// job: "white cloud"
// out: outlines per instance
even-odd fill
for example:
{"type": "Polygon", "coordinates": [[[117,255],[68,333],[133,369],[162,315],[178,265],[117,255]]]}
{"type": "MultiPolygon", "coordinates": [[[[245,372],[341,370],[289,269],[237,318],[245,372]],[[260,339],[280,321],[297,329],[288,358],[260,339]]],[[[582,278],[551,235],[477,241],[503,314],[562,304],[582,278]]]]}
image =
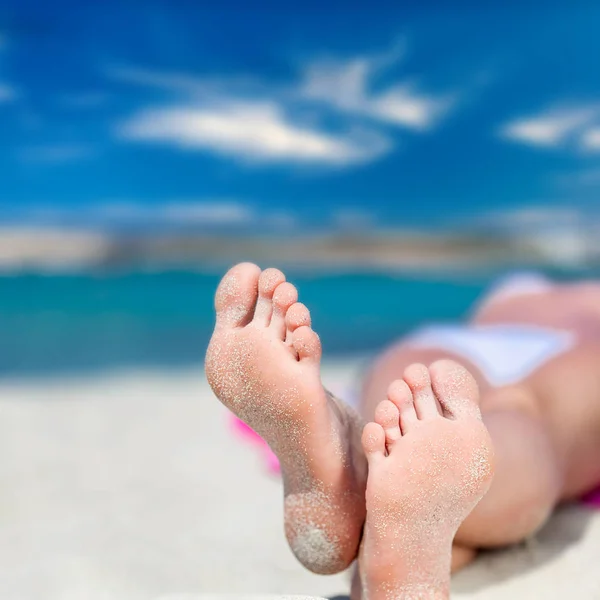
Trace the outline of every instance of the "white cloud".
{"type": "Polygon", "coordinates": [[[511,210],[497,211],[492,211],[483,216],[482,220],[497,227],[505,229],[512,229],[520,231],[524,229],[532,229],[559,226],[576,225],[582,222],[583,218],[583,212],[578,208],[566,206],[541,206],[530,206],[511,210]]]}
{"type": "Polygon", "coordinates": [[[53,206],[30,206],[17,213],[25,222],[42,224],[99,225],[122,225],[197,226],[244,225],[254,221],[260,217],[254,208],[246,203],[231,199],[183,199],[181,200],[164,200],[155,204],[141,201],[111,201],[89,205],[85,207],[53,206]]]}
{"type": "Polygon", "coordinates": [[[579,173],[577,175],[575,179],[579,184],[584,185],[589,185],[600,184],[600,168],[592,168],[579,173]]]}
{"type": "Polygon", "coordinates": [[[152,205],[133,202],[120,202],[106,203],[89,209],[92,216],[113,222],[122,223],[153,223],[177,225],[226,225],[243,224],[254,220],[255,216],[254,210],[245,204],[231,200],[184,200],[164,202],[158,205],[152,205]]]}
{"type": "Polygon", "coordinates": [[[89,159],[96,155],[96,151],[92,146],[79,144],[50,144],[46,145],[33,146],[22,148],[18,155],[23,162],[38,163],[57,164],[89,159]]]}
{"type": "Polygon", "coordinates": [[[250,227],[255,229],[290,232],[300,223],[299,216],[294,212],[283,208],[261,207],[248,201],[224,197],[226,198],[198,198],[164,199],[155,202],[119,200],[114,200],[99,202],[86,206],[62,206],[32,205],[13,212],[14,222],[47,227],[86,227],[90,226],[110,229],[116,227],[149,227],[156,231],[162,228],[184,229],[189,228],[239,228],[250,227]]]}
{"type": "Polygon", "coordinates": [[[583,133],[581,140],[581,144],[583,149],[587,150],[596,151],[600,151],[600,127],[592,127],[583,133]]]}
{"type": "Polygon", "coordinates": [[[117,135],[125,140],[166,144],[183,149],[210,152],[253,163],[319,164],[325,166],[347,166],[373,161],[390,151],[395,142],[381,131],[382,125],[403,127],[418,131],[429,129],[456,103],[456,97],[449,95],[441,96],[424,93],[414,83],[398,80],[381,87],[380,77],[400,61],[404,48],[400,43],[386,53],[359,57],[349,61],[321,60],[310,63],[303,71],[300,79],[286,83],[260,80],[252,77],[202,77],[176,72],[159,72],[133,67],[113,66],[106,69],[107,76],[125,83],[153,88],[174,104],[139,111],[115,129],[117,135]],[[335,134],[322,125],[334,112],[340,129],[335,134]],[[303,110],[312,117],[311,125],[295,117],[303,110]]]}
{"type": "Polygon", "coordinates": [[[455,101],[449,96],[433,96],[417,91],[414,85],[407,82],[395,83],[386,87],[381,91],[375,92],[370,89],[374,80],[388,67],[399,61],[401,55],[396,48],[393,52],[380,56],[365,56],[347,61],[328,60],[315,62],[307,67],[304,74],[304,81],[301,86],[301,93],[308,98],[322,101],[340,110],[360,115],[391,124],[419,130],[428,128],[448,110],[455,101]]]}
{"type": "Polygon", "coordinates": [[[164,108],[140,112],[117,129],[117,134],[124,139],[168,144],[186,149],[206,150],[250,162],[279,163],[312,163],[342,166],[370,161],[388,150],[388,143],[383,137],[372,133],[337,136],[292,122],[275,103],[238,102],[220,106],[190,108],[184,107],[164,108]]]}
{"type": "Polygon", "coordinates": [[[0,83],[0,103],[9,102],[15,99],[17,95],[16,90],[12,87],[4,83],[0,83]]]}
{"type": "Polygon", "coordinates": [[[452,101],[448,98],[436,98],[419,95],[408,86],[396,86],[372,100],[368,109],[372,116],[394,123],[417,129],[423,129],[428,127],[451,107],[452,101]]]}
{"type": "Polygon", "coordinates": [[[577,170],[558,174],[551,179],[562,188],[567,190],[575,188],[586,187],[597,187],[600,183],[600,167],[592,167],[587,169],[577,170]]]}
{"type": "Polygon", "coordinates": [[[376,217],[374,213],[367,210],[356,208],[343,208],[335,211],[332,215],[332,221],[339,229],[361,229],[375,225],[376,221],[376,217]]]}
{"type": "Polygon", "coordinates": [[[179,223],[192,223],[216,225],[221,224],[245,224],[255,219],[254,211],[247,206],[236,202],[206,202],[202,203],[179,203],[167,204],[161,211],[164,218],[169,221],[179,223]]]}
{"type": "Polygon", "coordinates": [[[288,211],[276,210],[275,211],[266,213],[263,218],[264,223],[271,228],[279,230],[289,230],[295,227],[298,223],[298,219],[297,215],[288,211]]]}
{"type": "Polygon", "coordinates": [[[165,72],[127,66],[113,66],[106,69],[106,74],[109,78],[130,84],[152,88],[164,91],[172,95],[174,92],[198,100],[211,101],[218,104],[223,98],[228,102],[238,99],[252,97],[267,97],[271,99],[278,94],[278,90],[273,86],[248,76],[215,77],[211,78],[198,76],[179,72],[165,72]]]}
{"type": "MultiPolygon", "coordinates": [[[[17,93],[15,88],[5,82],[0,81],[0,104],[12,101],[17,97],[17,93]]],[[[7,45],[7,37],[0,31],[0,51],[4,50],[7,45]]]]}
{"type": "Polygon", "coordinates": [[[573,106],[569,108],[555,108],[547,109],[535,115],[517,119],[505,124],[500,131],[500,135],[506,139],[533,146],[553,148],[562,146],[587,127],[591,125],[600,113],[599,107],[593,106],[573,106]]]}

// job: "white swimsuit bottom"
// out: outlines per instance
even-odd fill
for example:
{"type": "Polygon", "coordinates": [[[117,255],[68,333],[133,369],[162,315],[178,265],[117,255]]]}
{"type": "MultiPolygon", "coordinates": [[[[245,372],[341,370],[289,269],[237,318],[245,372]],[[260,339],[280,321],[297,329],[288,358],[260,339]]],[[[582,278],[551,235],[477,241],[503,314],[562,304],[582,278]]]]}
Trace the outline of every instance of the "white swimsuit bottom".
{"type": "Polygon", "coordinates": [[[474,326],[434,325],[418,330],[403,340],[412,348],[441,349],[465,358],[479,369],[492,386],[501,386],[514,384],[526,377],[547,362],[573,348],[576,343],[576,335],[570,332],[526,325],[513,325],[496,324],[474,326]]]}
{"type": "MultiPolygon", "coordinates": [[[[478,368],[492,386],[498,387],[518,383],[549,361],[573,348],[577,342],[577,336],[572,332],[522,324],[466,325],[445,325],[441,324],[424,327],[415,331],[402,340],[403,344],[413,348],[444,350],[467,360],[478,368]]],[[[554,283],[544,275],[534,272],[516,272],[497,281],[479,303],[479,307],[500,299],[542,293],[552,289],[554,283]]],[[[355,387],[342,395],[354,406],[358,406],[359,398],[355,387]]]]}

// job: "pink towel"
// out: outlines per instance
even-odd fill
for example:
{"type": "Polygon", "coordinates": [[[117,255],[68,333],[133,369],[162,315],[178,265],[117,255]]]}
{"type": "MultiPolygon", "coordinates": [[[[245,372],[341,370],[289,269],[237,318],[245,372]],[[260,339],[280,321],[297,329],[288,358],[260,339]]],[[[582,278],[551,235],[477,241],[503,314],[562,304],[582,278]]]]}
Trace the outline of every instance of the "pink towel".
{"type": "Polygon", "coordinates": [[[267,470],[273,474],[279,474],[280,470],[279,462],[277,458],[266,443],[257,433],[241,420],[232,415],[231,418],[231,426],[235,434],[243,438],[247,441],[257,446],[257,447],[262,454],[267,470]]]}
{"type": "Polygon", "coordinates": [[[593,507],[600,509],[600,487],[585,496],[582,500],[584,504],[593,507]]]}

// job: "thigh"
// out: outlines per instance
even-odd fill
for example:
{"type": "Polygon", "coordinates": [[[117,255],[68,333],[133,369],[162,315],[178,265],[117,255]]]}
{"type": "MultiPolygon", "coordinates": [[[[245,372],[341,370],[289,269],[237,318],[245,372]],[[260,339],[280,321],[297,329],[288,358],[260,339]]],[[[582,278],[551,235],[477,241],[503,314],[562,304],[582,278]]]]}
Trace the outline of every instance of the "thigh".
{"type": "Polygon", "coordinates": [[[600,482],[600,463],[597,459],[600,453],[600,344],[585,342],[570,352],[551,361],[530,376],[528,383],[535,392],[551,436],[565,467],[566,479],[564,483],[562,499],[572,499],[588,491],[600,482]]]}
{"type": "Polygon", "coordinates": [[[489,385],[480,371],[472,364],[461,356],[450,352],[442,348],[415,348],[402,342],[386,350],[374,360],[361,386],[359,411],[364,419],[372,420],[377,405],[386,398],[388,386],[395,380],[402,378],[406,368],[415,363],[421,363],[427,366],[440,359],[451,359],[461,364],[468,369],[478,382],[481,391],[489,389],[489,385]]]}

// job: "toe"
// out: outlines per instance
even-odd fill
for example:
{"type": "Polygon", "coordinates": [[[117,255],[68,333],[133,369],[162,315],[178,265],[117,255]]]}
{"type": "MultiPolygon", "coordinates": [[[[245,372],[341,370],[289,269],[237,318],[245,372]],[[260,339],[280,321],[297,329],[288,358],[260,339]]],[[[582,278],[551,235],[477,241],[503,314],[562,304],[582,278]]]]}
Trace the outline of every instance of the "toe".
{"type": "Polygon", "coordinates": [[[385,434],[383,429],[379,424],[371,422],[367,424],[364,428],[362,436],[362,445],[368,461],[379,459],[385,457],[385,434]]]}
{"type": "Polygon", "coordinates": [[[283,339],[285,335],[285,317],[288,309],[298,301],[298,293],[296,287],[290,283],[284,282],[279,285],[275,290],[273,296],[273,312],[270,327],[274,329],[278,335],[283,339]]]}
{"type": "Polygon", "coordinates": [[[413,401],[412,393],[407,383],[403,380],[396,380],[388,387],[388,399],[399,409],[400,425],[402,434],[406,434],[410,429],[418,420],[413,401]]]}
{"type": "Polygon", "coordinates": [[[291,342],[291,334],[300,327],[305,326],[311,326],[311,319],[309,310],[303,303],[294,303],[288,310],[286,314],[285,321],[287,330],[286,339],[291,342]]]}
{"type": "Polygon", "coordinates": [[[452,418],[461,418],[467,416],[481,417],[479,409],[479,393],[476,381],[466,368],[451,360],[441,360],[432,364],[429,369],[433,388],[441,406],[444,416],[452,418]]]}
{"type": "Polygon", "coordinates": [[[276,288],[285,281],[285,275],[277,269],[270,268],[263,271],[260,275],[258,285],[258,299],[254,317],[254,321],[257,325],[266,326],[270,323],[273,309],[272,304],[272,299],[276,288]]]}
{"type": "Polygon", "coordinates": [[[442,414],[441,410],[432,388],[429,371],[425,365],[419,364],[413,364],[406,369],[404,373],[404,379],[408,385],[412,392],[416,413],[419,419],[423,420],[437,417],[442,414]]]}
{"type": "Polygon", "coordinates": [[[304,361],[312,361],[318,364],[321,357],[321,345],[319,337],[309,326],[302,326],[295,330],[292,336],[292,343],[295,350],[298,355],[299,360],[304,361]]]}
{"type": "Polygon", "coordinates": [[[375,413],[375,422],[384,428],[386,447],[389,454],[395,442],[401,437],[401,433],[399,425],[399,411],[395,404],[388,400],[383,400],[377,407],[375,413]]]}
{"type": "Polygon", "coordinates": [[[243,263],[237,265],[228,271],[219,284],[215,297],[215,306],[217,314],[217,324],[233,327],[246,325],[252,319],[257,299],[259,275],[261,271],[259,267],[250,263],[243,263]]]}

